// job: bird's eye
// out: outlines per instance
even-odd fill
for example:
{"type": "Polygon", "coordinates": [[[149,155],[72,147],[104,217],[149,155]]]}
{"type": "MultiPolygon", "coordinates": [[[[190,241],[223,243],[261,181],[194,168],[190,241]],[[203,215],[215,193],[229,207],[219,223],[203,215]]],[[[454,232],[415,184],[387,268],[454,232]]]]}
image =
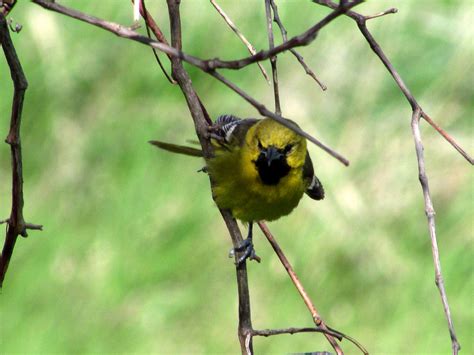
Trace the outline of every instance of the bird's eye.
{"type": "Polygon", "coordinates": [[[285,154],[289,153],[292,149],[294,145],[293,144],[289,144],[285,146],[284,151],[285,154]]]}

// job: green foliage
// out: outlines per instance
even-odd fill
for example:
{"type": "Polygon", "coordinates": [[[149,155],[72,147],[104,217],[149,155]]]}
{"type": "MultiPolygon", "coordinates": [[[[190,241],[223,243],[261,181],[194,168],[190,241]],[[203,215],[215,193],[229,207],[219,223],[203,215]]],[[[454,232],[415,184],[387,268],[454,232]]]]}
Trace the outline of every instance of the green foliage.
{"type": "MultiPolygon", "coordinates": [[[[196,172],[202,165],[202,161],[159,151],[146,142],[152,138],[181,144],[194,137],[194,128],[180,89],[167,83],[157,66],[149,48],[116,37],[101,30],[43,9],[28,2],[19,2],[12,15],[25,29],[13,38],[29,82],[22,125],[25,183],[25,217],[29,222],[44,224],[45,229],[18,241],[0,299],[0,347],[3,353],[132,353],[238,353],[235,270],[226,254],[231,244],[224,225],[212,201],[207,176],[196,172]]],[[[396,85],[350,20],[342,17],[324,29],[312,45],[299,50],[329,90],[323,93],[289,53],[278,57],[283,113],[348,157],[352,165],[347,169],[316,147],[310,147],[317,172],[327,191],[325,201],[303,200],[293,214],[270,225],[327,323],[361,341],[373,353],[449,353],[450,341],[434,279],[431,252],[410,127],[411,109],[396,85]]],[[[383,1],[365,3],[357,9],[369,15],[397,5],[400,13],[371,21],[369,27],[424,109],[472,154],[473,81],[472,4],[467,1],[383,1]]],[[[427,169],[436,210],[438,237],[444,276],[456,329],[465,354],[473,353],[473,201],[472,167],[432,129],[422,122],[427,169]]],[[[256,231],[256,249],[264,262],[248,266],[255,328],[311,326],[311,318],[263,236],[256,231]]],[[[247,56],[247,52],[207,1],[182,2],[184,51],[203,58],[218,57],[226,59],[247,56]]],[[[213,117],[226,112],[246,117],[258,116],[254,109],[215,80],[187,65],[199,94],[213,117]]],[[[263,5],[258,1],[237,2],[219,2],[257,49],[267,47],[263,5]]],[[[290,353],[329,349],[322,335],[303,334],[254,340],[257,353],[290,353]]],[[[328,12],[312,2],[279,1],[279,9],[290,35],[298,34],[328,12]]],[[[224,73],[241,87],[272,109],[272,92],[255,65],[241,71],[224,73]]],[[[64,4],[130,26],[133,10],[126,2],[106,1],[99,7],[92,1],[68,1],[64,4]]],[[[12,89],[4,56],[0,60],[0,137],[7,135],[12,89]]],[[[7,144],[0,147],[0,220],[8,216],[10,201],[10,158],[7,144]]],[[[169,33],[165,2],[148,4],[164,32],[169,33]]],[[[344,341],[344,349],[353,354],[357,351],[344,341]]]]}

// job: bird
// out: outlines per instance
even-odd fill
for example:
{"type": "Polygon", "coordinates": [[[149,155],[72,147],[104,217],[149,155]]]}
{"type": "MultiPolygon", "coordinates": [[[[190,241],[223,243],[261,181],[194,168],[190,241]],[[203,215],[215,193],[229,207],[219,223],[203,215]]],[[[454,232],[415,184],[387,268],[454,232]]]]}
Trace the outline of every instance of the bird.
{"type": "MultiPolygon", "coordinates": [[[[234,251],[243,252],[235,264],[240,265],[248,258],[259,260],[255,253],[252,229],[253,223],[261,221],[272,221],[291,213],[299,203],[304,194],[315,200],[323,200],[325,192],[322,184],[314,172],[313,164],[308,151],[305,138],[273,119],[267,117],[262,119],[250,118],[242,119],[229,114],[219,116],[209,128],[209,136],[214,149],[214,156],[208,159],[203,170],[209,174],[212,183],[214,200],[219,208],[230,210],[234,218],[248,224],[248,236],[234,251]]],[[[162,149],[176,153],[199,157],[203,157],[203,152],[195,148],[153,140],[149,142],[162,149]]],[[[293,121],[287,120],[296,126],[293,121]]]]}

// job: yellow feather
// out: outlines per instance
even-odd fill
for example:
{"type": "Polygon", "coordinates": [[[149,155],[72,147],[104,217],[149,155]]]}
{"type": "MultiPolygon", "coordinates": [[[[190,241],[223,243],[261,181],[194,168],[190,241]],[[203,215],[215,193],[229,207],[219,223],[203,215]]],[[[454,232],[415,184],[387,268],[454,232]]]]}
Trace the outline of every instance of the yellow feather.
{"type": "MultiPolygon", "coordinates": [[[[207,167],[214,184],[213,191],[216,203],[221,209],[230,209],[234,217],[244,222],[248,222],[264,220],[271,221],[288,214],[296,207],[312,180],[304,177],[303,172],[307,153],[306,140],[291,130],[271,119],[267,118],[262,120],[244,120],[239,123],[242,130],[232,135],[231,139],[223,146],[222,141],[212,140],[215,147],[215,156],[207,161],[207,167]],[[265,183],[258,170],[257,161],[267,147],[273,147],[279,152],[284,152],[286,167],[285,173],[272,184],[265,183]]],[[[150,141],[150,143],[162,149],[176,153],[194,156],[202,156],[202,150],[158,141],[150,141]]]]}
{"type": "Polygon", "coordinates": [[[220,149],[216,151],[216,156],[208,162],[209,172],[215,183],[214,192],[217,205],[221,208],[230,209],[234,217],[245,222],[264,220],[271,221],[288,214],[297,206],[307,187],[307,183],[303,178],[302,171],[306,155],[306,140],[287,128],[270,119],[264,119],[250,127],[242,141],[232,145],[229,150],[220,149]],[[287,162],[290,168],[290,172],[274,185],[264,184],[260,177],[255,162],[260,154],[259,143],[265,146],[273,146],[282,149],[289,144],[295,145],[287,157],[287,162]]]}

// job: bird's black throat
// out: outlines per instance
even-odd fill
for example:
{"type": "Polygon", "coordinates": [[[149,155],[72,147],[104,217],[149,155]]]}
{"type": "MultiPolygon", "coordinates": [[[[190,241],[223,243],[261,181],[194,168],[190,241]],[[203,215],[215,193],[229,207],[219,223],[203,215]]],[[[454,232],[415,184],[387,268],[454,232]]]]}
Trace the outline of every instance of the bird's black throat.
{"type": "Polygon", "coordinates": [[[279,155],[278,158],[273,158],[269,160],[266,153],[262,152],[259,156],[255,163],[257,170],[262,181],[266,185],[275,185],[279,183],[280,179],[284,177],[289,173],[290,169],[289,165],[287,164],[286,157],[284,154],[279,155]]]}

